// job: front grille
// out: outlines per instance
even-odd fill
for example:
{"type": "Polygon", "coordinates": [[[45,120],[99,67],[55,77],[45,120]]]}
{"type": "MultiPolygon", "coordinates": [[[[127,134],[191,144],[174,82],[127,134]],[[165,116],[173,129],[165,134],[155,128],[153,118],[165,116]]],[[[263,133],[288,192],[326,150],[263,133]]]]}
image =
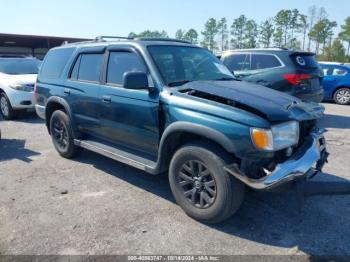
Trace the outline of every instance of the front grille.
{"type": "Polygon", "coordinates": [[[315,128],[317,120],[309,120],[307,121],[301,121],[300,124],[300,128],[299,141],[298,146],[300,146],[302,145],[313,130],[315,128]]]}

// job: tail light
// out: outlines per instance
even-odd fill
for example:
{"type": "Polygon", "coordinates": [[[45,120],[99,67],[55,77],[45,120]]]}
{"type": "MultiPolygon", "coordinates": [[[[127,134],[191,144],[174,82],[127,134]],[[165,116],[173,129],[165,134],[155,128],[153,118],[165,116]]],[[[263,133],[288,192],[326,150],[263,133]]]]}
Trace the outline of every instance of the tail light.
{"type": "Polygon", "coordinates": [[[284,77],[287,81],[293,85],[298,85],[302,83],[302,81],[307,80],[312,78],[312,76],[308,74],[285,74],[284,77]]]}

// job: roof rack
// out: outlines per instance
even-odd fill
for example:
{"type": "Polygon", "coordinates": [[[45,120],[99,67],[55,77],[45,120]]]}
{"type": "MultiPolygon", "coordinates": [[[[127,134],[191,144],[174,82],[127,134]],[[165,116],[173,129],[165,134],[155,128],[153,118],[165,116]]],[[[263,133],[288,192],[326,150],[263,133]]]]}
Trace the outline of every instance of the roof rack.
{"type": "Polygon", "coordinates": [[[131,37],[127,37],[113,36],[97,36],[95,39],[95,41],[99,42],[106,41],[105,39],[112,39],[127,40],[131,40],[135,39],[131,37]]]}
{"type": "Polygon", "coordinates": [[[142,37],[138,38],[134,38],[135,40],[148,41],[161,41],[176,42],[189,44],[193,44],[192,43],[188,41],[182,40],[171,38],[159,38],[145,37],[142,37]]]}
{"type": "Polygon", "coordinates": [[[176,39],[170,38],[161,38],[143,37],[130,37],[112,36],[99,36],[95,38],[95,41],[99,42],[106,41],[105,39],[109,39],[126,40],[130,40],[149,41],[162,41],[177,42],[191,44],[191,42],[183,40],[176,39]]]}

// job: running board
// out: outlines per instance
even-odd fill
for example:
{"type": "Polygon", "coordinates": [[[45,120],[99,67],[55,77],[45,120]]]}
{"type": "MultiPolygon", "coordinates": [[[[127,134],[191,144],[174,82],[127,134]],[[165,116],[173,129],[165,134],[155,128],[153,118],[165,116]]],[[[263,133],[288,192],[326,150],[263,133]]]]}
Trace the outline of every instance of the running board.
{"type": "Polygon", "coordinates": [[[100,142],[91,140],[82,140],[74,139],[74,143],[75,145],[97,153],[125,164],[152,174],[157,174],[157,163],[149,159],[138,156],[131,153],[115,147],[110,146],[100,142]]]}

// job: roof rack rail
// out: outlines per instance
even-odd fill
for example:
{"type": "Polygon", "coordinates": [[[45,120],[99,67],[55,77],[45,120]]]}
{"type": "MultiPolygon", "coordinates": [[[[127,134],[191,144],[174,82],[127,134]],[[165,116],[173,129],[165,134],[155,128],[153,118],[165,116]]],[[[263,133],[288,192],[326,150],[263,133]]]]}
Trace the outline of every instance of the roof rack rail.
{"type": "Polygon", "coordinates": [[[160,38],[144,37],[137,37],[139,38],[134,38],[134,40],[149,41],[163,41],[176,42],[183,43],[192,44],[192,43],[188,41],[182,40],[171,38],[160,38]]]}
{"type": "Polygon", "coordinates": [[[105,39],[112,39],[127,40],[132,40],[135,38],[129,37],[113,36],[97,36],[95,39],[95,41],[100,42],[105,41],[105,39]]]}

